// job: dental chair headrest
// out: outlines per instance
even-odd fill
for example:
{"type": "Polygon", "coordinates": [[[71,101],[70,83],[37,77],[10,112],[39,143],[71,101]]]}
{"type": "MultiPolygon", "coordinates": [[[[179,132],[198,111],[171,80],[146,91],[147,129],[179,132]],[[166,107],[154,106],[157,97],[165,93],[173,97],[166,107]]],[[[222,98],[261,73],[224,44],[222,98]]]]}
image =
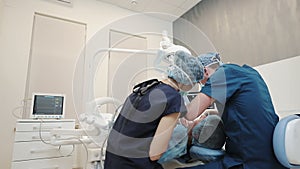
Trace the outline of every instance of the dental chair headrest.
{"type": "Polygon", "coordinates": [[[225,142],[226,138],[226,137],[222,120],[218,115],[209,115],[194,127],[192,133],[193,137],[192,142],[193,146],[190,149],[190,157],[195,160],[199,160],[205,163],[219,159],[223,157],[225,153],[225,152],[222,148],[225,142]]]}
{"type": "Polygon", "coordinates": [[[292,115],[285,117],[279,121],[275,128],[273,136],[273,146],[275,154],[280,163],[284,166],[288,168],[300,168],[300,145],[299,147],[300,139],[300,116],[298,115],[292,115]]]}
{"type": "Polygon", "coordinates": [[[200,146],[207,148],[214,149],[221,149],[225,143],[226,137],[225,135],[223,123],[221,118],[217,115],[209,115],[194,127],[192,132],[193,138],[193,143],[200,146]]]}

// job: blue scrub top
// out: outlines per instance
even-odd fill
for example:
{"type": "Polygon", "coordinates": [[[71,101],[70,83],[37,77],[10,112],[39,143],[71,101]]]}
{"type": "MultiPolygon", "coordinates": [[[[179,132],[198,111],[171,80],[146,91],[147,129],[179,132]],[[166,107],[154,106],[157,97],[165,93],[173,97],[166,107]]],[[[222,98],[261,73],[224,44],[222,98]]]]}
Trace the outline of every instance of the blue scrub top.
{"type": "Polygon", "coordinates": [[[163,83],[161,83],[150,89],[150,91],[138,99],[138,94],[132,93],[126,100],[109,136],[108,141],[105,163],[105,169],[162,169],[162,166],[156,161],[151,161],[149,157],[149,150],[152,139],[155,133],[161,118],[167,115],[180,112],[182,115],[186,115],[186,108],[183,100],[179,92],[172,87],[163,83]]]}
{"type": "Polygon", "coordinates": [[[271,98],[267,86],[262,78],[256,70],[246,65],[242,66],[231,64],[224,64],[210,77],[205,85],[201,90],[201,92],[215,99],[219,111],[222,115],[222,119],[224,123],[224,129],[227,137],[225,147],[227,152],[223,160],[209,164],[204,168],[209,168],[213,169],[224,168],[228,169],[233,166],[242,166],[246,169],[280,169],[284,168],[277,160],[273,152],[272,138],[274,129],[279,119],[275,113],[271,98]]]}

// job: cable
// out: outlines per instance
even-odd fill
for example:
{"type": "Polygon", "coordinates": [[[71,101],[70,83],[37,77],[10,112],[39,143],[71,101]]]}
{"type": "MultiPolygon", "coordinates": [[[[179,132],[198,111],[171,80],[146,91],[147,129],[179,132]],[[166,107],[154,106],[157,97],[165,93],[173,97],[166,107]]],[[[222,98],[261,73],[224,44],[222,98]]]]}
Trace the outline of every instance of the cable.
{"type": "MultiPolygon", "coordinates": [[[[42,127],[43,119],[40,119],[39,133],[39,137],[41,141],[45,144],[51,145],[54,146],[56,146],[50,143],[51,142],[46,142],[42,136],[42,127]]],[[[58,148],[59,152],[62,157],[66,157],[71,156],[75,149],[75,145],[73,143],[72,145],[72,151],[66,155],[63,155],[61,151],[61,147],[64,145],[59,145],[58,148]]],[[[78,138],[73,137],[73,138],[78,139],[78,138]]],[[[72,139],[70,138],[72,137],[68,138],[68,139],[72,139]]],[[[81,140],[80,141],[82,144],[81,140]]]]}
{"type": "Polygon", "coordinates": [[[51,143],[49,142],[47,143],[42,137],[42,133],[41,135],[42,131],[42,127],[43,119],[40,119],[39,133],[39,137],[41,141],[45,144],[50,144],[51,146],[51,143]]]}
{"type": "Polygon", "coordinates": [[[104,167],[103,160],[102,160],[104,155],[106,154],[103,152],[106,141],[107,142],[109,135],[108,133],[108,135],[104,140],[101,147],[100,152],[100,165],[102,169],[104,167]]]}
{"type": "Polygon", "coordinates": [[[72,155],[75,149],[75,146],[76,145],[72,144],[72,151],[66,155],[62,154],[60,150],[61,150],[62,145],[60,145],[58,151],[59,149],[59,152],[62,157],[68,157],[72,155]]]}
{"type": "Polygon", "coordinates": [[[86,153],[85,167],[84,165],[85,169],[87,169],[88,158],[89,156],[88,149],[85,143],[83,141],[82,143],[82,139],[81,141],[78,137],[78,139],[82,144],[84,146],[86,153]]]}

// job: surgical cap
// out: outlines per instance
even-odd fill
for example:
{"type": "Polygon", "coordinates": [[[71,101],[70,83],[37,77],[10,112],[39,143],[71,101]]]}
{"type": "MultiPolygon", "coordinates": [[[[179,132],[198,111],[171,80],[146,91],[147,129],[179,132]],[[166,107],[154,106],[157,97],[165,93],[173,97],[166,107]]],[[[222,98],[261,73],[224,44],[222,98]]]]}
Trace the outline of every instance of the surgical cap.
{"type": "Polygon", "coordinates": [[[176,51],[174,55],[174,64],[170,65],[167,70],[168,74],[168,76],[172,78],[178,82],[179,83],[186,85],[191,85],[198,82],[202,79],[203,79],[204,69],[202,64],[194,57],[187,53],[183,51],[176,51]]]}
{"type": "Polygon", "coordinates": [[[197,57],[198,59],[203,65],[204,66],[206,67],[216,63],[222,64],[219,53],[212,52],[208,52],[210,53],[202,54],[197,57]]]}

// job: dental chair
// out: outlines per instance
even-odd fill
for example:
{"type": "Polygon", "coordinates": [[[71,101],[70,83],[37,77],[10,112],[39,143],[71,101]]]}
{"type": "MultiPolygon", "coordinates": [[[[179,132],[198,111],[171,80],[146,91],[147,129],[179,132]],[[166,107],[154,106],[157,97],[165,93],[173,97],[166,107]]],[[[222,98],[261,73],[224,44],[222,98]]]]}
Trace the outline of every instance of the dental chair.
{"type": "Polygon", "coordinates": [[[290,115],[281,119],[276,126],[274,131],[273,138],[273,146],[275,154],[280,163],[284,166],[288,168],[300,168],[300,146],[299,148],[300,140],[300,114],[296,115],[290,115]]]}
{"type": "MultiPolygon", "coordinates": [[[[221,119],[218,115],[209,115],[192,129],[192,144],[188,151],[187,156],[181,156],[180,158],[176,158],[168,161],[162,164],[164,169],[168,169],[192,167],[200,165],[204,165],[206,163],[220,159],[225,155],[225,151],[222,148],[225,143],[226,137],[223,128],[223,123],[221,119]]],[[[165,156],[163,155],[160,160],[165,156]]]]}

